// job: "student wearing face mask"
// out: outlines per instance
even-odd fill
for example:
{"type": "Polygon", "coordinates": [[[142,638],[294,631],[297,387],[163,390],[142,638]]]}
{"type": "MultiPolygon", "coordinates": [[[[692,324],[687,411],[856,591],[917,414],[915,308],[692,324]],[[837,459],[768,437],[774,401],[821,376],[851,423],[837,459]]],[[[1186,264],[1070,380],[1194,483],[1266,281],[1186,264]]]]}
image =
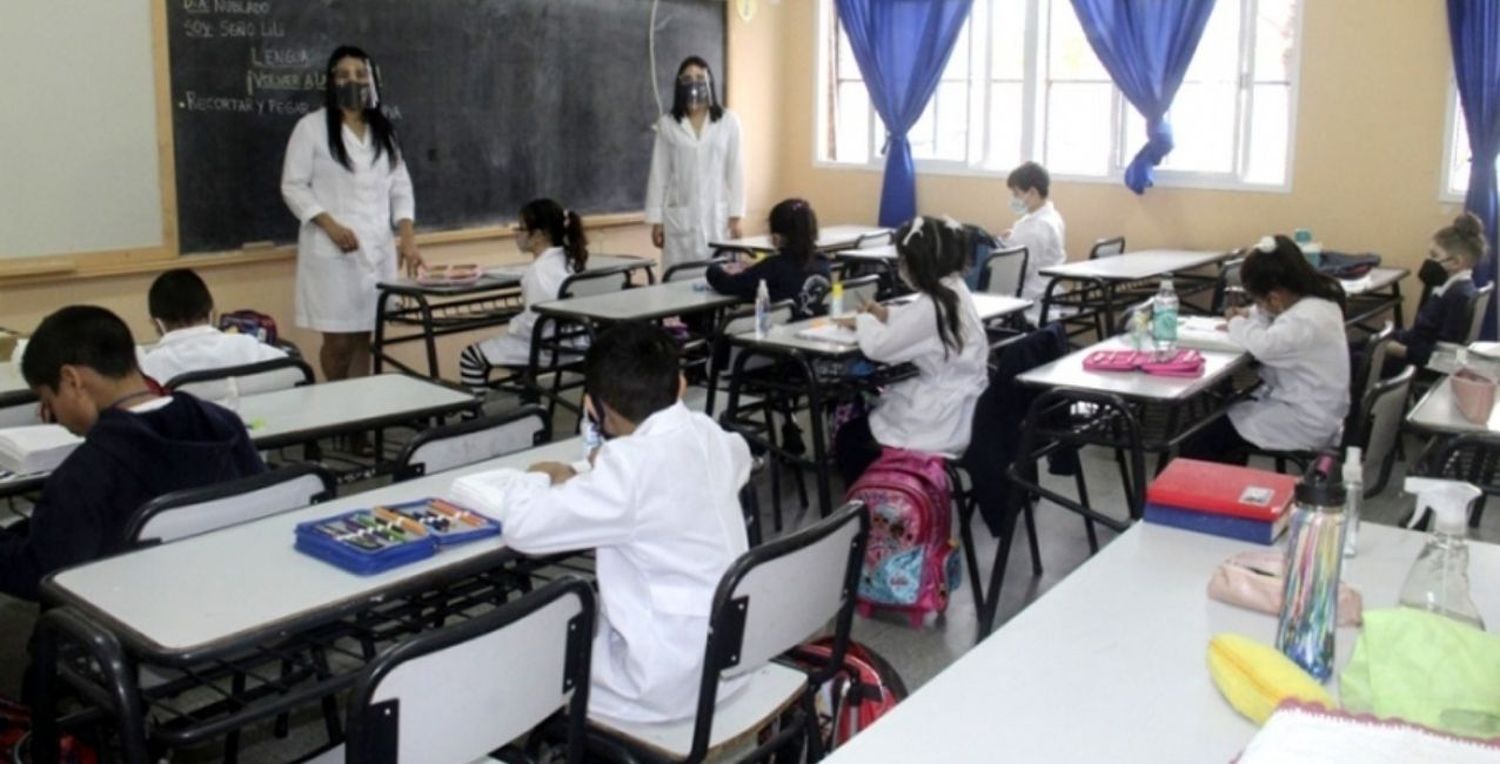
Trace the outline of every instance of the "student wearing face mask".
{"type": "Polygon", "coordinates": [[[1469,327],[1468,306],[1476,291],[1472,278],[1472,270],[1485,254],[1487,247],[1482,222],[1470,212],[1464,212],[1449,225],[1434,233],[1429,252],[1418,273],[1420,281],[1432,290],[1410,327],[1395,332],[1394,341],[1388,348],[1386,375],[1406,364],[1425,366],[1438,342],[1464,343],[1469,327]]]}
{"type": "Polygon", "coordinates": [[[1001,234],[1002,245],[1008,248],[1025,246],[1028,251],[1028,261],[1021,296],[1035,303],[1026,315],[1034,324],[1040,313],[1040,306],[1048,280],[1038,274],[1041,269],[1060,265],[1066,262],[1064,221],[1049,198],[1050,188],[1050,176],[1046,169],[1036,162],[1026,162],[1014,169],[1007,177],[1007,186],[1011,193],[1010,211],[1020,216],[1013,228],[1001,234]]]}
{"type": "Polygon", "coordinates": [[[1350,367],[1342,305],[1343,293],[1336,281],[1313,270],[1296,244],[1286,236],[1267,237],[1246,254],[1240,271],[1245,292],[1254,302],[1253,307],[1229,309],[1225,328],[1230,338],[1258,360],[1261,384],[1248,399],[1232,406],[1225,417],[1218,419],[1182,447],[1181,456],[1235,464],[1246,464],[1249,448],[1291,451],[1319,449],[1334,444],[1349,406],[1350,367]]]}
{"type": "Polygon", "coordinates": [[[319,362],[328,381],[363,376],[370,372],[370,336],[376,317],[377,283],[396,279],[399,264],[412,274],[423,264],[413,233],[414,201],[412,185],[393,126],[381,109],[379,82],[369,56],[357,47],[336,48],[327,65],[324,107],[301,118],[291,134],[285,155],[281,187],[284,201],[301,224],[298,241],[296,304],[296,325],[323,333],[319,362]]]}
{"type": "Polygon", "coordinates": [[[711,70],[704,59],[694,56],[685,59],[678,70],[671,112],[659,119],[648,184],[645,215],[651,225],[653,244],[662,250],[663,269],[684,262],[710,257],[709,241],[742,237],[741,223],[746,203],[739,117],[719,105],[711,70]]]}
{"type": "Polygon", "coordinates": [[[550,199],[536,199],[521,208],[515,228],[517,248],[534,259],[521,278],[522,311],[508,322],[506,333],[469,345],[460,355],[460,371],[463,384],[478,394],[487,392],[492,367],[525,367],[529,364],[532,336],[538,317],[531,307],[537,303],[558,299],[562,284],[572,275],[584,271],[588,257],[587,244],[580,216],[550,199]]]}

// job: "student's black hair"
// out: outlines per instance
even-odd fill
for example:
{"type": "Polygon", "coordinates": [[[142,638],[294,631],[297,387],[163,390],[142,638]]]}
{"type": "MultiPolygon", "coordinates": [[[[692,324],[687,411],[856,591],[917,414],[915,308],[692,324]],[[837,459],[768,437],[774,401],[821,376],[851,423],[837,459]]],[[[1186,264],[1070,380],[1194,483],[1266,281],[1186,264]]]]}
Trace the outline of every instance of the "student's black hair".
{"type": "Polygon", "coordinates": [[[895,234],[898,258],[913,288],[930,296],[934,300],[937,332],[945,348],[945,354],[962,351],[964,343],[958,293],[940,281],[947,276],[961,271],[969,244],[969,238],[962,226],[930,217],[920,217],[900,227],[895,234]]]}
{"type": "Polygon", "coordinates": [[[166,271],[156,278],[148,292],[148,310],[151,317],[169,326],[189,326],[208,322],[214,309],[213,299],[204,281],[191,269],[179,268],[166,271]]]}
{"type": "MultiPolygon", "coordinates": [[[[369,71],[372,91],[377,94],[381,92],[378,71],[367,53],[357,47],[344,45],[335,49],[328,61],[325,71],[325,114],[329,147],[334,159],[348,170],[354,171],[342,135],[343,115],[337,100],[334,71],[337,64],[344,58],[355,58],[364,62],[369,71]]],[[[367,125],[372,132],[375,155],[372,163],[384,153],[392,170],[400,163],[400,154],[394,127],[382,109],[378,106],[364,108],[363,112],[367,125]]]]}
{"type": "Polygon", "coordinates": [[[1011,171],[1007,177],[1006,182],[1008,188],[1023,192],[1030,189],[1036,189],[1039,195],[1044,199],[1048,197],[1050,192],[1050,173],[1041,165],[1033,161],[1027,161],[1011,171]]]}
{"type": "Polygon", "coordinates": [[[1275,289],[1280,288],[1300,297],[1318,297],[1343,305],[1345,297],[1342,287],[1331,277],[1321,274],[1310,265],[1300,248],[1292,239],[1278,234],[1274,239],[1274,247],[1265,252],[1255,246],[1245,251],[1240,276],[1245,291],[1253,298],[1262,299],[1275,289]]]}
{"type": "Polygon", "coordinates": [[[527,231],[542,232],[547,235],[552,246],[560,246],[564,248],[569,267],[575,274],[585,269],[588,257],[587,240],[583,230],[581,217],[578,213],[565,209],[556,201],[544,198],[531,201],[522,208],[519,215],[522,225],[527,231]]]}
{"type": "Polygon", "coordinates": [[[607,405],[632,423],[640,424],[653,414],[674,405],[679,398],[680,354],[677,345],[666,332],[654,324],[645,322],[621,322],[604,331],[592,342],[585,355],[584,366],[585,384],[591,398],[607,405]]]}
{"type": "Polygon", "coordinates": [[[121,379],[137,369],[136,347],[129,328],[117,315],[101,307],[85,305],[63,307],[45,318],[28,341],[21,363],[22,376],[29,387],[43,387],[56,392],[60,382],[62,365],[89,367],[109,379],[121,379]]]}
{"type": "Polygon", "coordinates": [[[1441,247],[1448,254],[1465,258],[1471,266],[1483,259],[1488,247],[1482,221],[1471,212],[1465,211],[1456,218],[1452,224],[1441,229],[1434,234],[1434,243],[1441,247]]]}
{"type": "MultiPolygon", "coordinates": [[[[711,68],[704,58],[694,55],[686,58],[679,66],[676,77],[680,78],[688,67],[693,66],[701,67],[706,72],[709,86],[710,96],[709,115],[711,121],[717,121],[722,118],[724,110],[719,103],[716,84],[716,79],[711,68]]],[[[673,80],[673,102],[671,110],[671,114],[674,119],[680,121],[688,115],[688,105],[676,86],[677,79],[673,80]]]]}
{"type": "Polygon", "coordinates": [[[781,237],[783,243],[778,254],[793,258],[804,270],[809,268],[813,263],[818,235],[818,221],[811,206],[805,199],[791,198],[780,202],[772,208],[768,220],[770,232],[781,237]]]}

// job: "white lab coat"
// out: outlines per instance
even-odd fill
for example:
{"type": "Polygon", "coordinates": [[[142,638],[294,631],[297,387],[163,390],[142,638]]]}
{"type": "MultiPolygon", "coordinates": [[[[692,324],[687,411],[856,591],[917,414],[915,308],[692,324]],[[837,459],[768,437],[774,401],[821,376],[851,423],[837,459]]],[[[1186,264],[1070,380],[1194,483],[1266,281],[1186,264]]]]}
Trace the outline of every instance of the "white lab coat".
{"type": "Polygon", "coordinates": [[[321,332],[367,332],[374,329],[378,282],[396,279],[398,266],[393,226],[403,219],[414,220],[414,198],[411,181],[404,160],[392,168],[385,153],[376,162],[373,131],[368,129],[363,141],[347,126],[343,127],[343,140],[353,171],[336,162],[329,148],[324,110],[320,109],[300,118],[290,137],[284,161],[281,190],[285,203],[302,224],[298,238],[296,325],[321,332]],[[312,219],[325,212],[355,233],[361,248],[346,255],[312,219]]]}
{"type": "Polygon", "coordinates": [[[709,241],[726,239],[728,218],[744,216],[746,204],[740,121],[733,112],[725,110],[720,120],[705,119],[701,135],[696,134],[689,119],[674,120],[669,113],[659,119],[648,184],[645,214],[647,224],[663,224],[665,237],[662,258],[663,269],[682,262],[709,258],[709,241]]]}
{"type": "Polygon", "coordinates": [[[885,389],[869,419],[872,434],[880,445],[957,456],[962,454],[969,444],[975,403],[988,384],[987,360],[989,351],[987,336],[968,288],[959,276],[948,276],[942,282],[958,294],[963,348],[955,353],[944,346],[937,331],[934,300],[924,293],[908,304],[892,306],[885,324],[871,315],[862,313],[855,320],[860,351],[871,360],[887,363],[913,363],[919,374],[885,389]]]}
{"type": "Polygon", "coordinates": [[[537,303],[556,300],[563,284],[572,273],[569,268],[565,251],[561,246],[543,251],[524,272],[521,282],[522,311],[509,321],[505,333],[482,341],[477,345],[491,366],[523,367],[528,365],[532,335],[538,316],[531,307],[537,303]]]}
{"type": "MultiPolygon", "coordinates": [[[[724,572],[749,547],[737,493],[750,476],[751,456],[743,438],[725,432],[707,415],[689,410],[681,401],[647,418],[633,434],[607,441],[598,452],[593,469],[555,487],[541,474],[502,470],[460,478],[453,483],[452,499],[501,520],[505,542],[518,551],[537,556],[590,548],[597,549],[597,581],[600,595],[599,624],[593,647],[589,715],[641,723],[687,719],[694,716],[713,594],[724,572]]],[[[720,685],[720,697],[739,689],[743,682],[735,680],[720,685]]]]}
{"type": "Polygon", "coordinates": [[[1306,296],[1273,319],[1254,307],[1249,317],[1235,317],[1228,321],[1229,337],[1259,360],[1261,384],[1252,399],[1235,404],[1227,414],[1240,435],[1260,448],[1278,450],[1305,450],[1326,447],[1337,437],[1349,407],[1349,353],[1342,310],[1332,301],[1306,296]]]}
{"type": "Polygon", "coordinates": [[[191,372],[256,363],[286,357],[285,351],[266,344],[249,335],[223,332],[213,326],[205,324],[171,331],[162,336],[159,342],[139,358],[141,371],[163,385],[180,375],[191,372]]]}
{"type": "Polygon", "coordinates": [[[1025,246],[1028,250],[1028,260],[1021,297],[1033,301],[1033,306],[1027,312],[1027,317],[1035,323],[1040,313],[1040,307],[1049,279],[1038,274],[1041,269],[1060,265],[1066,262],[1064,221],[1050,200],[1036,210],[1021,217],[1013,227],[1010,235],[1002,241],[1005,247],[1025,246]]]}

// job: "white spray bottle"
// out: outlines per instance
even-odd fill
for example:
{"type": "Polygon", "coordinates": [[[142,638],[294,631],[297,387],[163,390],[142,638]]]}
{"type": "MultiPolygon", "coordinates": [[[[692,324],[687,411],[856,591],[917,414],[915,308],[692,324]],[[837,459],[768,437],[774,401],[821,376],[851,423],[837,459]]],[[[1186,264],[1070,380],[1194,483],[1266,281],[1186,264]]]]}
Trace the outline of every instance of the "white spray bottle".
{"type": "Polygon", "coordinates": [[[1429,478],[1407,477],[1404,490],[1417,495],[1417,506],[1410,525],[1414,525],[1431,509],[1434,516],[1430,537],[1412,567],[1401,590],[1400,605],[1437,613],[1483,629],[1483,621],[1469,593],[1468,556],[1466,539],[1469,505],[1482,494],[1479,488],[1464,482],[1429,478]]]}

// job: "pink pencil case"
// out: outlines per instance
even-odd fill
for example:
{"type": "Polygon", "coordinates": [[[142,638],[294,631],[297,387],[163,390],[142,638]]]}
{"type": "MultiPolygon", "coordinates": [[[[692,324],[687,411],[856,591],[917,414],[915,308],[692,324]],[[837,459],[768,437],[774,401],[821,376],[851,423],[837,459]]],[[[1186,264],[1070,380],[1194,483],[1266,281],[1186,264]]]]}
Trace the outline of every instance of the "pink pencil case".
{"type": "Polygon", "coordinates": [[[1176,351],[1166,358],[1158,360],[1155,352],[1145,351],[1121,350],[1117,351],[1103,350],[1093,352],[1084,357],[1083,366],[1088,371],[1124,372],[1139,370],[1148,374],[1163,376],[1196,377],[1203,375],[1205,361],[1197,350],[1182,349],[1176,351]]]}

